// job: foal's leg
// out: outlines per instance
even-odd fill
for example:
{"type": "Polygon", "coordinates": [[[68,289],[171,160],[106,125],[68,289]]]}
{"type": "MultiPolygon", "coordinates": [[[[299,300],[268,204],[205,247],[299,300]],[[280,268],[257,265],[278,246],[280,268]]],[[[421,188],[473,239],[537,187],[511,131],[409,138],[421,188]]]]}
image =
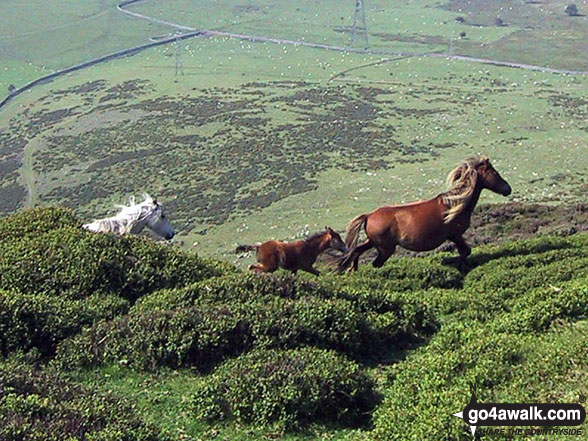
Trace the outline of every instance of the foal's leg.
{"type": "Polygon", "coordinates": [[[390,248],[392,249],[387,248],[383,248],[377,247],[377,250],[378,254],[376,258],[372,263],[373,267],[379,268],[383,266],[384,264],[388,259],[394,252],[395,251],[395,247],[390,248]]]}
{"type": "Polygon", "coordinates": [[[467,243],[465,241],[461,235],[457,236],[455,236],[450,238],[451,241],[454,242],[457,248],[461,258],[464,260],[471,254],[471,249],[467,243]]]}
{"type": "Polygon", "coordinates": [[[311,266],[306,266],[300,269],[302,270],[312,274],[316,276],[319,276],[320,274],[320,272],[311,266]]]}
{"type": "Polygon", "coordinates": [[[264,265],[260,263],[256,263],[249,266],[248,269],[252,271],[257,273],[268,272],[264,265]]]}

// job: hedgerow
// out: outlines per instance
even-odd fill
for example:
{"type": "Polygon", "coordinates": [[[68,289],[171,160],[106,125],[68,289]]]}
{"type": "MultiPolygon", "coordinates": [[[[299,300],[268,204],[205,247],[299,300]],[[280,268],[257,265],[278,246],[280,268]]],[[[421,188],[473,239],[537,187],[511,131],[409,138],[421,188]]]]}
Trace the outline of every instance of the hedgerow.
{"type": "Polygon", "coordinates": [[[291,429],[316,421],[342,423],[346,425],[361,425],[369,421],[369,414],[377,403],[378,397],[373,388],[373,383],[358,365],[333,352],[312,348],[304,348],[292,350],[264,350],[254,351],[223,364],[210,377],[209,381],[194,394],[194,405],[196,417],[211,421],[228,420],[265,425],[271,423],[277,423],[291,429]]]}

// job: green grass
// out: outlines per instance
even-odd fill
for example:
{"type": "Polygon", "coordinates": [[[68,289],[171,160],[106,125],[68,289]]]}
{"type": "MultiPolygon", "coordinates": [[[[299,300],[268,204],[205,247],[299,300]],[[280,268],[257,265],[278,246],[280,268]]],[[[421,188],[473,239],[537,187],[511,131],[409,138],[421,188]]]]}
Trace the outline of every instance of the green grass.
{"type": "Polygon", "coordinates": [[[71,211],[56,208],[28,211],[0,220],[5,236],[0,240],[2,301],[6,310],[0,317],[0,386],[0,414],[7,419],[6,434],[19,432],[21,439],[46,439],[32,436],[51,418],[50,434],[67,436],[73,426],[69,422],[85,409],[92,413],[92,426],[75,426],[79,432],[116,433],[131,423],[135,440],[216,439],[419,439],[471,439],[467,425],[451,416],[467,404],[470,382],[476,385],[481,402],[573,402],[588,391],[585,375],[586,364],[588,285],[588,235],[548,236],[474,248],[468,272],[454,267],[445,252],[419,258],[395,257],[379,270],[363,264],[358,273],[345,275],[325,274],[319,278],[281,274],[261,276],[235,271],[233,267],[139,239],[124,239],[82,231],[71,211]],[[341,394],[347,398],[333,401],[340,413],[320,409],[341,394]],[[100,404],[106,402],[125,410],[124,418],[100,404]],[[62,384],[63,393],[41,386],[47,382],[62,384]],[[34,257],[41,253],[51,257],[43,261],[34,257]],[[358,420],[359,409],[369,410],[358,420]]]}
{"type": "Polygon", "coordinates": [[[117,1],[105,0],[90,2],[79,0],[60,1],[58,5],[40,0],[32,0],[25,3],[2,0],[0,4],[3,12],[0,21],[0,93],[6,94],[8,86],[12,84],[18,87],[38,77],[87,60],[136,45],[147,42],[150,34],[166,33],[166,27],[130,20],[114,9],[117,1]]]}

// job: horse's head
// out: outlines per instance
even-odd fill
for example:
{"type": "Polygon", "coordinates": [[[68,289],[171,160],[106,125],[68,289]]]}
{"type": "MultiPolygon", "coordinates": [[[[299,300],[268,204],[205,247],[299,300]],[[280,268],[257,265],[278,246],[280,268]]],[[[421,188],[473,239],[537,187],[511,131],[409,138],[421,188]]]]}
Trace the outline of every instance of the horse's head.
{"type": "Polygon", "coordinates": [[[335,231],[329,227],[326,227],[325,232],[329,244],[329,248],[331,248],[341,252],[346,253],[348,249],[340,235],[335,231]]]}
{"type": "Polygon", "coordinates": [[[145,225],[156,234],[168,240],[174,237],[174,231],[162,205],[152,198],[148,197],[143,204],[147,206],[148,212],[145,218],[145,225]]]}
{"type": "Polygon", "coordinates": [[[492,166],[488,157],[483,157],[480,161],[476,168],[478,176],[478,180],[481,186],[501,195],[506,196],[510,195],[512,191],[511,187],[492,166]]]}

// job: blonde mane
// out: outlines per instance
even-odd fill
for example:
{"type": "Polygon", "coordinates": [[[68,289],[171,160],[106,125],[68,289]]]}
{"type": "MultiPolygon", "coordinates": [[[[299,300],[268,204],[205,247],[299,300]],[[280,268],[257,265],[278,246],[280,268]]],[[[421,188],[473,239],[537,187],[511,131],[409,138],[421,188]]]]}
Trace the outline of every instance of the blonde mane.
{"type": "Polygon", "coordinates": [[[442,194],[443,203],[449,207],[444,214],[444,223],[448,223],[455,219],[466,208],[474,194],[478,177],[477,168],[481,163],[489,159],[486,157],[474,157],[467,159],[461,164],[449,173],[447,180],[447,184],[449,188],[447,192],[442,194]]]}

